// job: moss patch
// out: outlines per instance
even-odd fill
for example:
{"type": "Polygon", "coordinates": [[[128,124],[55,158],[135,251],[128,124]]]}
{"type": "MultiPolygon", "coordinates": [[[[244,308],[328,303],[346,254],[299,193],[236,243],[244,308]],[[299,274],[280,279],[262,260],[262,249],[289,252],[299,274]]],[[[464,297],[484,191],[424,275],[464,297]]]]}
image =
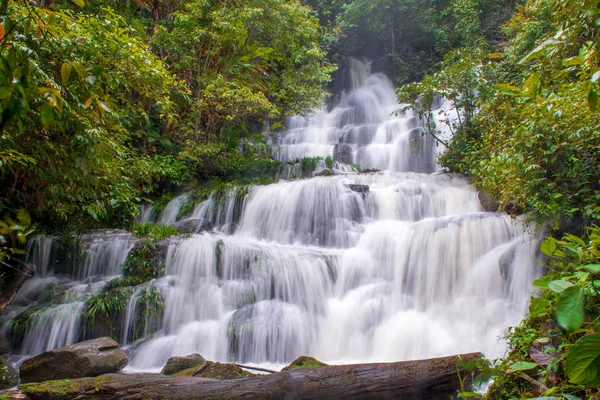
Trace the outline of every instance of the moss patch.
{"type": "Polygon", "coordinates": [[[298,369],[307,368],[313,368],[320,367],[328,365],[312,357],[305,356],[301,356],[295,360],[290,364],[286,367],[282,369],[282,371],[298,369]]]}

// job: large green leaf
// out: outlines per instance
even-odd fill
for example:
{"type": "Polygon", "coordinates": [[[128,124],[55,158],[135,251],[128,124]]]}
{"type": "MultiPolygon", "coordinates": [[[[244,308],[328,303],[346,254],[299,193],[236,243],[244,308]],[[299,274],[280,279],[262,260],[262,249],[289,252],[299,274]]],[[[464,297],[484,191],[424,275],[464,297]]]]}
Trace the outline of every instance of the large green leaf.
{"type": "Polygon", "coordinates": [[[592,386],[596,386],[600,384],[600,378],[597,373],[600,367],[600,334],[596,333],[582,337],[569,351],[566,358],[566,368],[569,379],[572,383],[581,384],[592,386]]]}
{"type": "Polygon", "coordinates": [[[582,287],[573,286],[566,289],[560,294],[557,309],[557,317],[559,325],[561,326],[569,332],[573,332],[582,326],[584,319],[584,299],[585,295],[582,287]]]}
{"type": "Polygon", "coordinates": [[[532,298],[529,308],[529,313],[532,317],[547,313],[549,311],[550,301],[544,298],[534,298],[533,300],[532,298]]]}
{"type": "Polygon", "coordinates": [[[600,273],[600,264],[589,264],[584,266],[584,269],[592,273],[597,274],[595,273],[600,273]]]}
{"type": "Polygon", "coordinates": [[[563,280],[555,280],[548,283],[548,288],[553,291],[557,293],[561,293],[566,289],[573,286],[574,285],[570,282],[563,280]]]}
{"type": "Polygon", "coordinates": [[[537,367],[537,364],[533,362],[518,361],[510,365],[509,368],[514,371],[522,371],[529,370],[533,369],[537,367]]]}
{"type": "Polygon", "coordinates": [[[557,248],[556,239],[555,239],[551,237],[547,237],[540,245],[540,249],[542,253],[548,256],[553,256],[553,255],[557,248]]]}

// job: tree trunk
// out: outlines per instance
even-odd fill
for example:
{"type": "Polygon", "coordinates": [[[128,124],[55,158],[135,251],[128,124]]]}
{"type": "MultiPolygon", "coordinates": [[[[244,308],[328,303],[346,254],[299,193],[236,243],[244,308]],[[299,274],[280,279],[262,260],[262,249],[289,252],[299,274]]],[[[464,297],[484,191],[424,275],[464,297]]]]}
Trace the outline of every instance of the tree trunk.
{"type": "Polygon", "coordinates": [[[292,370],[237,380],[218,380],[198,378],[166,376],[154,374],[110,374],[95,378],[88,378],[21,385],[18,391],[8,392],[15,397],[29,399],[56,399],[73,398],[96,399],[144,399],[148,398],[209,399],[391,399],[417,400],[448,399],[455,396],[468,372],[463,371],[459,360],[474,361],[482,356],[478,352],[464,355],[417,361],[331,366],[292,370]]]}

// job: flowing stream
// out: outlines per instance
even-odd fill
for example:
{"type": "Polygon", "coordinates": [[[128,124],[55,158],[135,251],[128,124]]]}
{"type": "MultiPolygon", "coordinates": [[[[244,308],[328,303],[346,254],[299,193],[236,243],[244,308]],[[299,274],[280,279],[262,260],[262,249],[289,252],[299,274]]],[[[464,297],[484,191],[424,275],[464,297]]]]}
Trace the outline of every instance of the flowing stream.
{"type": "MultiPolygon", "coordinates": [[[[332,363],[408,360],[480,350],[492,358],[506,351],[502,339],[507,327],[517,324],[528,308],[531,283],[537,274],[535,264],[537,239],[506,215],[483,211],[476,192],[464,178],[436,172],[436,145],[430,136],[423,136],[421,124],[409,111],[395,117],[390,114],[399,109],[391,82],[382,74],[371,74],[367,65],[352,59],[347,73],[347,87],[334,108],[320,110],[308,118],[293,117],[288,130],[272,137],[274,157],[286,163],[305,157],[333,157],[334,176],[319,176],[308,179],[282,179],[276,184],[252,187],[246,194],[233,190],[225,196],[211,196],[184,217],[210,219],[216,231],[171,240],[166,248],[164,277],[134,289],[123,313],[121,342],[129,346],[139,320],[141,288],[155,287],[164,298],[164,309],[155,334],[142,327],[146,340],[132,344],[128,369],[159,370],[171,356],[198,352],[208,359],[281,366],[304,354],[332,363]],[[382,170],[378,172],[358,173],[349,163],[382,170]]],[[[29,261],[36,265],[36,277],[27,282],[7,312],[11,317],[30,307],[51,283],[69,286],[59,303],[35,311],[36,318],[27,326],[20,354],[30,355],[78,341],[82,327],[82,312],[86,296],[99,292],[104,284],[122,273],[120,269],[136,240],[125,232],[93,233],[82,238],[78,275],[66,277],[52,266],[52,238],[38,237],[30,243],[29,261]]],[[[157,217],[151,208],[145,208],[141,220],[174,224],[188,195],[183,194],[172,201],[157,217]]],[[[281,176],[290,178],[300,170],[290,166],[281,176]]],[[[328,164],[321,159],[316,172],[326,169],[328,164]]]]}

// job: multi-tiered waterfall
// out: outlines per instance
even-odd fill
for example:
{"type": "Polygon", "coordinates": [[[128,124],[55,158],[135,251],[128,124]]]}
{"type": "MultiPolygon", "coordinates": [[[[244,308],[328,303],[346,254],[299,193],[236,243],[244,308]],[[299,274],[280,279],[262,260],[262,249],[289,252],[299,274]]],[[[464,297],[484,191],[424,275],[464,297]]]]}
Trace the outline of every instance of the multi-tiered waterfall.
{"type": "MultiPolygon", "coordinates": [[[[159,289],[165,301],[159,331],[131,347],[130,369],[160,369],[171,356],[199,352],[208,359],[261,364],[284,364],[303,354],[331,363],[405,360],[480,350],[493,358],[505,350],[501,339],[508,326],[517,324],[527,310],[531,282],[535,277],[534,259],[536,244],[517,222],[505,215],[483,211],[475,190],[461,177],[435,173],[435,145],[429,136],[422,136],[419,122],[412,114],[390,115],[399,108],[390,82],[381,74],[370,74],[363,62],[351,61],[347,90],[332,110],[323,109],[308,118],[292,117],[289,130],[272,138],[275,157],[284,162],[311,156],[334,156],[337,175],[299,180],[282,180],[272,185],[252,187],[246,195],[233,191],[227,196],[211,196],[187,215],[210,220],[216,227],[215,231],[172,240],[165,254],[165,276],[146,284],[159,289]],[[359,174],[337,162],[349,162],[383,171],[359,174]]],[[[62,301],[37,311],[36,322],[28,325],[21,353],[33,354],[77,340],[86,293],[96,292],[108,281],[121,273],[120,268],[133,245],[132,236],[121,233],[85,237],[78,276],[66,278],[53,271],[50,238],[39,238],[31,244],[30,258],[39,273],[20,292],[11,311],[13,316],[50,283],[70,285],[62,301]]],[[[176,221],[187,195],[183,193],[159,215],[152,217],[152,209],[145,209],[145,218],[168,223],[176,221]]],[[[139,291],[135,289],[124,313],[122,342],[129,342],[139,291]]]]}

